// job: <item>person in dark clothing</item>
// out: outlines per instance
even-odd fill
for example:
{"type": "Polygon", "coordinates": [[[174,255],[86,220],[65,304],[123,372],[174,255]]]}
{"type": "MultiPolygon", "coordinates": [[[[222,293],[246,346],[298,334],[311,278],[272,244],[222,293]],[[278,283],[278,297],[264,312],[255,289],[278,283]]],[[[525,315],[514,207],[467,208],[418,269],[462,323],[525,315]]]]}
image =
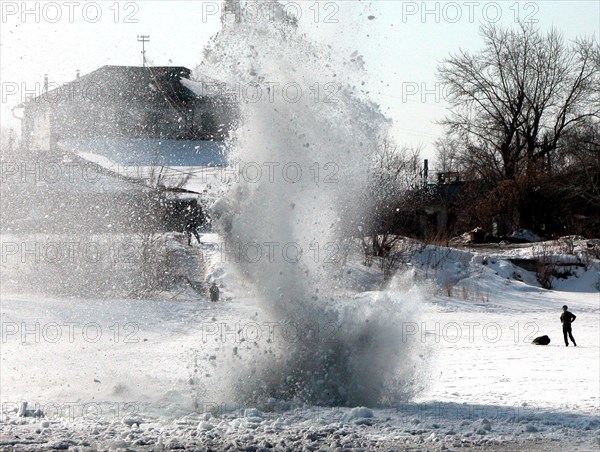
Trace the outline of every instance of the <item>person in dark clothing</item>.
{"type": "Polygon", "coordinates": [[[192,235],[196,238],[199,244],[201,243],[200,237],[198,232],[198,228],[203,224],[200,207],[191,205],[186,207],[184,214],[184,230],[187,236],[188,247],[192,245],[191,244],[192,235]]]}
{"type": "Polygon", "coordinates": [[[219,300],[219,289],[215,282],[213,282],[209,290],[211,303],[212,302],[215,302],[219,300]]]}
{"type": "Polygon", "coordinates": [[[577,346],[572,334],[572,329],[571,324],[575,321],[576,317],[575,315],[568,311],[568,305],[562,306],[563,312],[560,317],[562,325],[565,344],[567,346],[569,345],[567,336],[569,337],[574,346],[577,346]]]}

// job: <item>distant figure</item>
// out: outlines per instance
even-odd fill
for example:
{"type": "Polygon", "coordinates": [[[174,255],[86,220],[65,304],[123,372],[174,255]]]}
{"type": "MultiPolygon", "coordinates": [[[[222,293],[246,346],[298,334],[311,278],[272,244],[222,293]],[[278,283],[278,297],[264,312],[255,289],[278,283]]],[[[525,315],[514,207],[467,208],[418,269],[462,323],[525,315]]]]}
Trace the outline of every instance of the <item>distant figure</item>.
{"type": "Polygon", "coordinates": [[[201,208],[197,207],[187,206],[184,212],[184,232],[186,233],[187,237],[188,246],[191,246],[192,235],[197,238],[198,244],[202,243],[198,232],[198,228],[202,225],[202,216],[199,210],[201,208]]]}
{"type": "Polygon", "coordinates": [[[211,303],[212,302],[217,302],[219,299],[219,289],[215,282],[213,282],[209,290],[211,303]]]}
{"type": "Polygon", "coordinates": [[[532,344],[537,345],[549,345],[550,341],[551,342],[550,338],[546,335],[538,337],[536,337],[532,342],[532,344]]]}
{"type": "Polygon", "coordinates": [[[560,317],[562,325],[565,344],[566,346],[570,345],[568,344],[567,334],[574,346],[578,346],[577,345],[573,337],[572,332],[571,324],[575,321],[576,317],[575,315],[568,311],[568,305],[562,306],[563,312],[560,317]]]}

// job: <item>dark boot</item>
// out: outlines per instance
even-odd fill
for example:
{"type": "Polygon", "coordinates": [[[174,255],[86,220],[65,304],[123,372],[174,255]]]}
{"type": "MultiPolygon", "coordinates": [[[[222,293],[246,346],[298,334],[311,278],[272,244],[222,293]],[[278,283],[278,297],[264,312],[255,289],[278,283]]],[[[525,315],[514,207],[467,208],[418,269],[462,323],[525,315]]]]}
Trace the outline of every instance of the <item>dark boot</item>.
{"type": "Polygon", "coordinates": [[[577,346],[571,331],[569,331],[569,337],[574,346],[577,346]]]}

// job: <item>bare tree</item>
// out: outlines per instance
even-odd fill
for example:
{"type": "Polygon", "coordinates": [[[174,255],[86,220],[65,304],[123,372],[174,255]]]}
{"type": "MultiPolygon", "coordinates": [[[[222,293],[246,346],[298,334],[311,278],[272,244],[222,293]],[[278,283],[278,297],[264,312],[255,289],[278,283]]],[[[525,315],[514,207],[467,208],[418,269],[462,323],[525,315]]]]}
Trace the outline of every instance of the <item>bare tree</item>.
{"type": "Polygon", "coordinates": [[[163,166],[157,167],[152,165],[142,182],[151,188],[158,191],[173,190],[183,189],[188,183],[191,177],[191,173],[176,171],[170,168],[163,166]]]}
{"type": "Polygon", "coordinates": [[[447,86],[452,113],[442,121],[449,134],[461,142],[461,157],[483,177],[494,180],[513,179],[519,175],[532,173],[542,166],[545,171],[551,170],[557,152],[561,150],[562,138],[585,119],[600,117],[600,50],[596,38],[580,38],[569,44],[555,28],[544,34],[530,24],[520,24],[518,29],[508,29],[492,24],[480,28],[485,45],[482,51],[473,54],[462,50],[446,59],[438,70],[440,80],[447,86]]]}
{"type": "Polygon", "coordinates": [[[0,156],[13,156],[17,149],[19,145],[18,136],[14,129],[2,126],[0,128],[0,156]]]}
{"type": "Polygon", "coordinates": [[[572,195],[576,196],[588,203],[600,212],[600,122],[590,119],[579,124],[568,132],[565,137],[563,157],[561,161],[563,173],[575,175],[566,179],[569,183],[565,185],[572,195]]]}
{"type": "Polygon", "coordinates": [[[374,158],[370,172],[370,182],[367,195],[367,201],[371,207],[371,216],[368,228],[369,243],[364,245],[372,250],[373,255],[384,257],[387,256],[399,237],[398,233],[401,227],[410,197],[408,196],[409,192],[420,185],[422,176],[420,170],[421,152],[419,148],[401,148],[391,141],[385,141],[379,148],[374,158]]]}
{"type": "Polygon", "coordinates": [[[435,159],[437,168],[442,172],[449,172],[462,170],[464,166],[460,157],[459,151],[460,145],[459,141],[454,136],[448,135],[436,140],[434,144],[436,152],[435,159]]]}

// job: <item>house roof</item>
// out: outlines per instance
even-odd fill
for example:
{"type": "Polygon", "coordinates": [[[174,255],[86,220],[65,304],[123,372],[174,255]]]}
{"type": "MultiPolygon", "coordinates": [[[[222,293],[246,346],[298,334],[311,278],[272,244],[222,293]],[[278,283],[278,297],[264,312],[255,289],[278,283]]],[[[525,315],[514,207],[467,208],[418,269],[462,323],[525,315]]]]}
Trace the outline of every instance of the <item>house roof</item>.
{"type": "Polygon", "coordinates": [[[181,79],[189,79],[191,72],[188,68],[176,66],[149,67],[105,65],[70,82],[66,83],[39,96],[31,98],[21,104],[17,108],[27,107],[35,103],[41,104],[46,102],[55,104],[63,102],[82,101],[111,102],[118,100],[132,100],[152,96],[161,95],[174,102],[184,102],[198,97],[191,89],[180,83],[181,79]]]}
{"type": "Polygon", "coordinates": [[[139,166],[194,167],[224,167],[227,162],[227,150],[224,142],[212,141],[186,140],[147,138],[94,137],[89,138],[81,138],[67,139],[59,141],[59,147],[101,165],[139,166]]]}
{"type": "Polygon", "coordinates": [[[82,139],[66,139],[57,143],[62,150],[104,169],[109,173],[118,175],[130,180],[148,181],[160,173],[167,185],[176,185],[189,174],[184,191],[195,193],[203,192],[212,185],[217,190],[224,177],[222,169],[229,164],[228,148],[224,142],[144,138],[116,138],[94,137],[82,139]]]}

